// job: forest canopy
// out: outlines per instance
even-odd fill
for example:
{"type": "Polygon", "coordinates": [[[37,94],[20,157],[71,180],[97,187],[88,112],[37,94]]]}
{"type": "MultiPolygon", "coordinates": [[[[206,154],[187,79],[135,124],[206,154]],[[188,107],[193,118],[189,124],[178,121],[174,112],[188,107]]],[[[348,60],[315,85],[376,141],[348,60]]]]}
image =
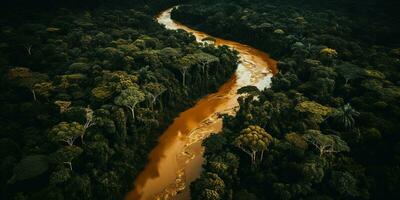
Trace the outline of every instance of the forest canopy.
{"type": "MultiPolygon", "coordinates": [[[[400,199],[400,115],[400,30],[399,1],[393,0],[256,0],[80,0],[62,1],[40,0],[7,0],[2,3],[0,13],[0,198],[9,200],[74,199],[86,200],[97,199],[111,200],[122,199],[133,186],[133,182],[148,161],[148,155],[157,143],[158,138],[179,113],[191,107],[202,97],[215,91],[233,76],[239,62],[238,53],[228,47],[196,42],[194,36],[182,30],[168,30],[153,19],[162,10],[178,5],[172,12],[172,18],[192,28],[203,31],[211,35],[249,45],[268,53],[278,61],[279,72],[272,78],[271,87],[262,91],[253,86],[238,88],[240,106],[235,116],[223,115],[223,129],[203,141],[205,161],[201,175],[189,186],[192,200],[319,199],[400,199]]],[[[215,37],[207,37],[205,41],[215,41],[215,37]]]]}
{"type": "Polygon", "coordinates": [[[133,3],[133,7],[120,7],[87,9],[58,8],[49,12],[31,12],[22,8],[17,12],[2,13],[7,16],[7,21],[1,20],[0,45],[1,84],[0,127],[1,162],[0,171],[1,199],[122,199],[127,192],[133,188],[133,181],[146,164],[149,152],[155,146],[160,135],[180,112],[194,104],[200,97],[217,90],[220,85],[229,80],[236,68],[237,53],[225,47],[216,47],[196,42],[194,36],[183,31],[168,31],[153,19],[154,12],[169,6],[165,1],[149,9],[133,3]],[[207,69],[207,76],[203,75],[205,65],[207,69]]]}
{"type": "Polygon", "coordinates": [[[271,88],[260,92],[254,91],[249,88],[242,88],[239,92],[245,95],[239,98],[240,108],[236,116],[225,116],[223,131],[208,138],[204,143],[206,160],[201,177],[191,184],[191,196],[195,199],[247,199],[399,199],[400,173],[399,167],[400,139],[398,134],[400,114],[400,89],[399,16],[390,6],[400,6],[393,1],[307,1],[273,0],[249,1],[245,0],[225,1],[204,0],[181,6],[172,13],[173,19],[216,36],[249,44],[271,54],[278,60],[279,73],[272,78],[271,88]]]}

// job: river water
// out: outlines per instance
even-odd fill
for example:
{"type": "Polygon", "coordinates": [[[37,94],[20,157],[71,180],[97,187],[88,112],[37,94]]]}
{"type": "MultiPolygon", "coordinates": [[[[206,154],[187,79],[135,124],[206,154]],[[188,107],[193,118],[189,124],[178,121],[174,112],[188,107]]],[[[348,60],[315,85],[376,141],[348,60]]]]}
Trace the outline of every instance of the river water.
{"type": "MultiPolygon", "coordinates": [[[[181,113],[161,136],[158,145],[150,152],[148,164],[135,181],[135,188],[127,194],[126,200],[180,199],[190,199],[189,187],[190,183],[200,176],[204,160],[203,155],[203,148],[200,143],[212,133],[218,133],[222,128],[222,119],[217,116],[223,113],[234,115],[238,107],[237,97],[239,97],[236,92],[239,88],[250,85],[258,87],[261,90],[270,86],[271,76],[277,72],[276,61],[270,58],[268,54],[259,50],[243,44],[214,37],[216,40],[214,45],[225,45],[234,49],[239,52],[239,64],[236,72],[227,83],[220,87],[218,91],[201,99],[191,108],[181,113]]],[[[198,31],[192,29],[171,19],[171,9],[166,10],[156,17],[157,22],[166,26],[166,28],[173,30],[182,29],[193,34],[198,42],[202,42],[202,38],[211,37],[205,33],[198,31]]]]}

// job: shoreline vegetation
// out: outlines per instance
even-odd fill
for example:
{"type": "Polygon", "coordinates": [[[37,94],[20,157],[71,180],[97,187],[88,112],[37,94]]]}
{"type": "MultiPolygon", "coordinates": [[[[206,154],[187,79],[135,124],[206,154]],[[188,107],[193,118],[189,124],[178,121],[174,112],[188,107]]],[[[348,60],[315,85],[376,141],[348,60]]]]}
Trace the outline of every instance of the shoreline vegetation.
{"type": "Polygon", "coordinates": [[[133,186],[134,179],[146,164],[150,150],[155,146],[160,135],[180,112],[192,106],[200,97],[215,91],[232,76],[236,68],[237,58],[236,53],[224,47],[216,47],[196,43],[194,37],[182,31],[168,31],[153,20],[153,11],[145,8],[100,8],[91,10],[58,9],[49,13],[39,12],[21,16],[8,12],[8,21],[1,21],[0,51],[1,77],[1,147],[1,199],[121,199],[133,186]],[[213,59],[207,64],[208,74],[204,75],[199,64],[205,59],[213,59]]]}
{"type": "MultiPolygon", "coordinates": [[[[163,134],[160,138],[158,144],[151,152],[149,158],[150,162],[146,166],[135,181],[135,189],[127,195],[126,200],[152,199],[161,199],[165,197],[170,197],[176,199],[187,199],[190,197],[189,188],[190,183],[199,177],[204,159],[201,144],[204,139],[208,137],[211,133],[220,132],[222,127],[222,120],[221,116],[227,114],[234,115],[237,109],[238,105],[237,99],[239,95],[237,90],[245,86],[251,86],[263,89],[270,86],[271,78],[276,72],[276,61],[272,59],[266,53],[243,44],[214,37],[211,44],[218,46],[226,46],[232,49],[238,53],[239,60],[235,75],[227,82],[219,88],[218,92],[210,94],[198,101],[194,106],[180,114],[163,134]]],[[[157,21],[168,29],[176,30],[181,29],[194,35],[197,41],[204,41],[210,37],[205,33],[191,29],[182,24],[171,19],[171,12],[174,8],[170,8],[157,15],[157,21]]]]}
{"type": "Polygon", "coordinates": [[[271,88],[260,91],[257,87],[249,86],[238,89],[240,108],[235,116],[223,115],[222,131],[209,137],[203,142],[205,163],[200,177],[189,186],[192,200],[295,200],[299,199],[316,200],[400,199],[400,48],[400,2],[396,0],[147,0],[75,0],[67,1],[45,0],[5,0],[0,9],[0,199],[11,200],[74,199],[85,200],[120,200],[134,187],[133,182],[148,162],[149,153],[157,145],[158,139],[179,113],[194,105],[198,99],[215,91],[232,76],[238,63],[238,54],[228,48],[196,43],[194,37],[184,31],[167,30],[155,21],[154,16],[161,11],[176,5],[183,5],[172,11],[172,19],[211,35],[249,45],[269,53],[276,59],[279,71],[272,79],[271,88]],[[204,58],[208,61],[208,74],[204,70],[204,58]]]}
{"type": "Polygon", "coordinates": [[[271,89],[260,91],[254,88],[241,89],[248,95],[239,99],[240,109],[235,117],[225,115],[223,131],[208,138],[204,141],[206,162],[201,177],[191,184],[191,196],[193,200],[218,199],[391,199],[400,199],[399,187],[400,181],[399,154],[400,138],[398,134],[400,113],[400,62],[398,18],[391,8],[387,13],[382,13],[382,7],[371,7],[375,1],[362,2],[352,1],[347,4],[342,4],[329,1],[311,1],[307,4],[290,1],[267,0],[254,2],[245,0],[223,1],[204,0],[181,6],[172,12],[172,18],[195,29],[207,32],[215,36],[243,42],[270,53],[279,60],[278,65],[279,73],[273,77],[271,89]],[[345,6],[353,3],[360,6],[353,10],[345,6]]]}

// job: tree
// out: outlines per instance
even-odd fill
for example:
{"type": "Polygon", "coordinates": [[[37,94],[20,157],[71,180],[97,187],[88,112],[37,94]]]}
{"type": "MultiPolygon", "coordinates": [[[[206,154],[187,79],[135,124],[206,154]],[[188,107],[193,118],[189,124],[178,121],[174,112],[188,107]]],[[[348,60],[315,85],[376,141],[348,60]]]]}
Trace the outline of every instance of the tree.
{"type": "Polygon", "coordinates": [[[68,110],[71,104],[71,102],[69,101],[55,101],[54,104],[56,104],[58,107],[59,105],[60,113],[63,113],[68,110]]]}
{"type": "Polygon", "coordinates": [[[349,172],[333,171],[329,183],[332,188],[341,195],[345,197],[356,197],[360,196],[357,185],[357,179],[354,178],[349,172]]]}
{"type": "Polygon", "coordinates": [[[342,152],[346,152],[350,151],[350,149],[345,141],[342,140],[339,136],[333,135],[326,135],[317,130],[308,130],[303,136],[305,140],[306,140],[312,145],[317,148],[319,152],[319,156],[321,157],[327,154],[330,154],[342,152]]]}
{"type": "Polygon", "coordinates": [[[152,110],[154,105],[154,104],[159,96],[167,90],[165,86],[159,83],[156,83],[152,82],[150,83],[146,83],[148,84],[144,85],[144,89],[147,93],[147,94],[150,98],[150,104],[152,110]]]}
{"type": "Polygon", "coordinates": [[[227,143],[227,139],[221,134],[214,134],[209,137],[203,142],[203,146],[205,146],[205,154],[210,153],[210,154],[214,154],[220,152],[227,143]]]}
{"type": "Polygon", "coordinates": [[[69,122],[62,122],[52,128],[50,132],[50,136],[53,141],[60,142],[64,142],[68,144],[70,146],[72,146],[77,137],[81,137],[84,133],[85,129],[82,125],[77,122],[67,123],[69,122]]]}
{"type": "Polygon", "coordinates": [[[225,183],[230,184],[231,184],[236,180],[240,161],[239,160],[239,159],[235,154],[227,152],[221,152],[216,156],[215,156],[207,158],[207,165],[203,168],[205,169],[209,172],[215,173],[224,180],[225,183]]]}
{"type": "Polygon", "coordinates": [[[82,145],[84,143],[83,138],[85,134],[87,129],[93,125],[94,125],[93,116],[94,113],[92,109],[88,106],[89,107],[85,108],[85,115],[86,123],[85,121],[83,133],[80,137],[81,137],[81,139],[82,145]]]}
{"type": "Polygon", "coordinates": [[[190,68],[194,63],[195,62],[193,58],[188,55],[185,56],[179,59],[178,64],[176,66],[181,73],[182,75],[182,83],[184,87],[185,85],[186,75],[190,68]]]}
{"type": "Polygon", "coordinates": [[[293,145],[300,149],[305,150],[308,148],[308,144],[307,143],[301,135],[297,133],[293,132],[291,133],[289,133],[285,134],[285,139],[293,145]]]}
{"type": "Polygon", "coordinates": [[[253,96],[257,96],[261,94],[260,90],[255,86],[244,86],[246,87],[242,87],[237,90],[237,94],[245,94],[253,96]]]}
{"type": "Polygon", "coordinates": [[[127,135],[127,118],[125,113],[123,109],[124,108],[120,108],[114,112],[113,116],[115,123],[116,126],[118,131],[116,132],[119,134],[119,138],[117,138],[121,141],[126,141],[127,135]]]}
{"type": "Polygon", "coordinates": [[[50,184],[56,185],[57,184],[64,183],[70,179],[71,177],[71,172],[70,168],[68,168],[64,166],[58,166],[52,174],[51,173],[50,180],[50,184]]]}
{"type": "Polygon", "coordinates": [[[131,110],[133,121],[135,118],[135,108],[137,104],[145,100],[145,94],[137,87],[129,87],[128,89],[122,90],[120,95],[114,99],[114,103],[117,105],[121,106],[125,106],[131,110]]]}
{"type": "Polygon", "coordinates": [[[325,165],[324,160],[317,157],[315,158],[317,159],[312,159],[308,161],[302,165],[302,169],[303,179],[307,181],[307,182],[316,183],[320,183],[323,179],[325,175],[324,169],[325,165]]]}
{"type": "Polygon", "coordinates": [[[22,67],[15,67],[17,68],[13,68],[8,71],[8,77],[10,80],[15,82],[17,86],[27,88],[31,90],[33,97],[34,100],[37,101],[35,89],[35,84],[41,83],[46,81],[48,78],[48,76],[44,74],[33,72],[28,68],[22,67]]]}
{"type": "Polygon", "coordinates": [[[114,93],[114,89],[112,87],[108,86],[102,86],[104,85],[96,87],[91,90],[91,94],[94,98],[96,100],[103,102],[111,98],[114,93]]]}
{"type": "Polygon", "coordinates": [[[239,148],[251,157],[252,165],[253,166],[255,166],[257,157],[256,159],[257,152],[261,151],[260,160],[262,161],[264,152],[272,141],[273,139],[271,135],[267,133],[264,129],[258,126],[254,126],[252,125],[247,128],[242,130],[239,135],[234,141],[234,145],[239,148]]]}
{"type": "Polygon", "coordinates": [[[334,90],[335,82],[335,80],[334,79],[326,78],[317,78],[315,81],[309,82],[313,85],[317,98],[321,99],[331,97],[334,90]]]}
{"type": "Polygon", "coordinates": [[[72,160],[73,160],[79,156],[83,151],[83,149],[79,147],[72,145],[70,146],[66,146],[60,149],[53,154],[52,155],[52,159],[55,163],[60,164],[66,164],[72,172],[73,169],[72,166],[72,160]]]}
{"type": "Polygon", "coordinates": [[[302,113],[307,113],[311,115],[314,121],[315,121],[318,123],[320,123],[325,120],[325,117],[329,115],[332,111],[333,109],[329,107],[324,106],[316,102],[312,101],[304,101],[295,106],[295,110],[296,110],[302,113]]]}
{"type": "Polygon", "coordinates": [[[362,77],[363,74],[365,74],[365,70],[353,64],[345,62],[345,63],[342,64],[337,66],[336,69],[341,76],[345,78],[345,86],[349,86],[348,85],[349,80],[356,79],[362,77]]]}
{"type": "Polygon", "coordinates": [[[225,190],[225,184],[223,180],[216,174],[207,172],[207,173],[201,175],[201,177],[191,184],[191,190],[195,195],[191,196],[193,197],[197,200],[218,200],[223,199],[223,197],[225,190]]]}
{"type": "Polygon", "coordinates": [[[320,52],[321,60],[325,63],[329,65],[331,65],[336,57],[338,56],[338,54],[336,50],[331,48],[323,48],[320,52]]]}
{"type": "Polygon", "coordinates": [[[354,117],[356,117],[360,115],[361,114],[354,109],[353,109],[349,103],[347,103],[347,104],[334,111],[331,116],[332,116],[334,121],[338,124],[346,129],[350,129],[354,127],[355,121],[354,117]]]}
{"type": "Polygon", "coordinates": [[[38,94],[47,98],[49,97],[51,93],[55,88],[56,87],[54,87],[52,82],[42,82],[40,83],[34,84],[33,88],[33,92],[34,91],[38,94]]]}
{"type": "Polygon", "coordinates": [[[32,47],[37,45],[41,42],[40,36],[46,29],[45,25],[39,24],[28,23],[22,25],[19,30],[21,33],[18,38],[17,43],[18,44],[24,47],[30,57],[32,54],[32,47]]]}
{"type": "Polygon", "coordinates": [[[87,175],[79,175],[81,176],[76,176],[72,177],[68,184],[65,188],[67,194],[69,199],[75,199],[88,200],[92,199],[92,189],[91,191],[92,183],[91,185],[90,177],[87,175]]]}
{"type": "Polygon", "coordinates": [[[208,68],[210,64],[215,62],[219,62],[219,58],[213,55],[207,53],[201,52],[202,53],[197,53],[193,55],[193,56],[198,64],[199,64],[202,70],[203,74],[204,77],[204,75],[208,76],[208,68]]]}

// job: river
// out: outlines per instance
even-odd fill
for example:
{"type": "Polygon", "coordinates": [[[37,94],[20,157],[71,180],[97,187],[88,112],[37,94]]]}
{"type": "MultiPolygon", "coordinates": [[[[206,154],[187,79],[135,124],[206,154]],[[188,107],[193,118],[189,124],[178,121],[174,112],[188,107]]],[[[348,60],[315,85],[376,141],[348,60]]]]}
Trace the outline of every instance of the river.
{"type": "MultiPolygon", "coordinates": [[[[239,52],[239,63],[236,72],[227,83],[220,87],[218,91],[201,99],[191,108],[181,113],[160,137],[158,145],[150,152],[148,164],[135,180],[135,188],[126,195],[126,200],[180,199],[190,199],[189,187],[190,183],[200,176],[204,160],[203,155],[203,148],[200,143],[212,133],[218,133],[222,128],[222,120],[218,115],[224,113],[234,115],[238,108],[237,95],[237,89],[242,87],[251,85],[257,87],[261,90],[270,86],[271,78],[277,71],[276,65],[276,61],[270,58],[268,54],[247,45],[214,37],[215,39],[215,45],[225,45],[239,52]]],[[[168,29],[175,30],[182,29],[193,34],[198,42],[202,42],[203,39],[210,36],[205,33],[192,29],[171,19],[171,12],[173,8],[164,11],[156,17],[158,23],[163,24],[168,29]]]]}

